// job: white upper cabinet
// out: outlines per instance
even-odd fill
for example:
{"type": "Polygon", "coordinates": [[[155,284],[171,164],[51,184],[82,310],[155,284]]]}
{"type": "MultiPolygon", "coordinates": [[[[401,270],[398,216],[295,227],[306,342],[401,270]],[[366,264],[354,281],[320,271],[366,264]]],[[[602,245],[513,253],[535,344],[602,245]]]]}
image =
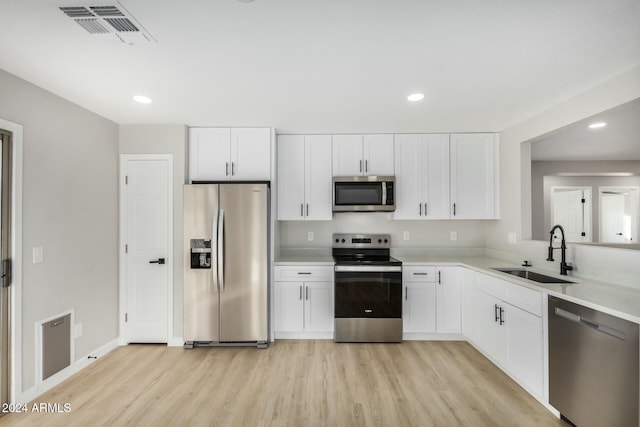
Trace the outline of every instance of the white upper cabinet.
{"type": "Polygon", "coordinates": [[[332,191],[331,184],[332,180],[331,161],[331,135],[279,135],[278,139],[277,154],[277,166],[278,176],[277,185],[278,209],[277,216],[278,220],[332,220],[332,191]]]}
{"type": "Polygon", "coordinates": [[[400,134],[395,136],[396,204],[394,219],[450,219],[449,186],[449,134],[400,134]]]}
{"type": "Polygon", "coordinates": [[[190,181],[225,181],[229,180],[246,181],[271,181],[271,128],[189,128],[189,175],[190,181]]]}
{"type": "Polygon", "coordinates": [[[498,181],[499,177],[498,168],[499,143],[497,134],[483,133],[481,134],[451,134],[450,147],[451,157],[450,161],[451,167],[450,173],[451,179],[451,219],[499,219],[498,196],[498,181]]]}
{"type": "Polygon", "coordinates": [[[381,134],[369,134],[365,135],[333,135],[333,176],[354,176],[358,175],[373,176],[390,176],[394,175],[394,140],[393,135],[381,134]]]}

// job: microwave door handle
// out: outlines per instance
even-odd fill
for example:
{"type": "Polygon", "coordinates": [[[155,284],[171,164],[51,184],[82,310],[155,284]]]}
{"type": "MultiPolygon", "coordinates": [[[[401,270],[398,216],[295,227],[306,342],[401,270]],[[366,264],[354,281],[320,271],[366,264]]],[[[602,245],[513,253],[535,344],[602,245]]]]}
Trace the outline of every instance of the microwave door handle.
{"type": "Polygon", "coordinates": [[[386,182],[382,182],[382,200],[381,205],[386,205],[387,203],[387,184],[386,182]]]}

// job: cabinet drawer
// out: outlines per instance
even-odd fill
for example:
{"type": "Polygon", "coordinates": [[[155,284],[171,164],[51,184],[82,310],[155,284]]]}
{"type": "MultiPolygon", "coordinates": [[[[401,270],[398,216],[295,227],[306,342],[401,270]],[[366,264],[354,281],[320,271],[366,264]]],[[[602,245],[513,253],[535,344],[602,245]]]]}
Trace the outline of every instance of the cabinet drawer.
{"type": "Polygon", "coordinates": [[[499,299],[505,300],[506,295],[506,287],[510,285],[509,283],[505,281],[495,277],[479,273],[476,276],[476,285],[478,289],[499,299]]]}
{"type": "Polygon", "coordinates": [[[506,296],[504,300],[509,303],[538,317],[542,317],[542,293],[538,291],[514,284],[509,284],[506,289],[506,296]]]}
{"type": "Polygon", "coordinates": [[[333,266],[276,266],[274,269],[274,281],[333,281],[333,277],[334,271],[333,266]]]}
{"type": "Polygon", "coordinates": [[[409,267],[403,267],[403,281],[408,282],[434,282],[436,274],[436,266],[411,266],[409,267]]]}

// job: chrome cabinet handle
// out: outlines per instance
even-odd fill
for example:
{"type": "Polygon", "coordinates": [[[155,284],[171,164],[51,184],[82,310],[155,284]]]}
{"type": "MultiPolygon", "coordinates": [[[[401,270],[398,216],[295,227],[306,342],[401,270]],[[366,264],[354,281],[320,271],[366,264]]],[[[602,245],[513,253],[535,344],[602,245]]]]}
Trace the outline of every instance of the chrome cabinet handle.
{"type": "Polygon", "coordinates": [[[498,309],[498,305],[496,304],[494,304],[494,314],[495,318],[494,322],[497,322],[499,320],[498,309]]]}
{"type": "Polygon", "coordinates": [[[368,160],[365,160],[365,173],[368,172],[368,160]]]}
{"type": "Polygon", "coordinates": [[[300,214],[302,218],[304,215],[304,204],[301,204],[301,212],[300,214]]]}
{"type": "Polygon", "coordinates": [[[424,215],[427,216],[427,204],[425,201],[424,206],[424,215]]]}
{"type": "Polygon", "coordinates": [[[309,205],[307,202],[306,207],[306,216],[309,216],[309,205]]]}
{"type": "Polygon", "coordinates": [[[409,300],[408,299],[408,288],[409,287],[405,286],[405,301],[409,300]]]}
{"type": "Polygon", "coordinates": [[[501,325],[505,323],[503,318],[504,310],[501,306],[500,309],[499,324],[501,325]]]}
{"type": "Polygon", "coordinates": [[[234,171],[235,163],[233,162],[231,163],[232,167],[231,168],[232,176],[235,175],[235,169],[234,171]]]}
{"type": "Polygon", "coordinates": [[[422,216],[422,205],[423,204],[419,203],[419,215],[422,216]]]}
{"type": "Polygon", "coordinates": [[[438,284],[441,284],[441,271],[438,271],[438,284]]]}
{"type": "Polygon", "coordinates": [[[305,288],[305,300],[308,300],[309,298],[309,291],[308,293],[309,288],[307,285],[305,288]]]}
{"type": "Polygon", "coordinates": [[[299,299],[301,300],[303,299],[302,294],[302,286],[299,286],[299,299]]]}
{"type": "Polygon", "coordinates": [[[456,203],[453,203],[453,214],[455,217],[456,213],[456,203]]]}
{"type": "Polygon", "coordinates": [[[362,160],[360,160],[359,163],[359,170],[362,174],[362,160]]]}
{"type": "Polygon", "coordinates": [[[228,176],[229,174],[229,162],[226,162],[225,165],[225,175],[228,176]]]}
{"type": "Polygon", "coordinates": [[[428,274],[425,272],[413,272],[413,275],[421,275],[425,276],[428,274]]]}
{"type": "Polygon", "coordinates": [[[296,274],[301,275],[310,275],[313,273],[309,272],[299,272],[296,274]]]}

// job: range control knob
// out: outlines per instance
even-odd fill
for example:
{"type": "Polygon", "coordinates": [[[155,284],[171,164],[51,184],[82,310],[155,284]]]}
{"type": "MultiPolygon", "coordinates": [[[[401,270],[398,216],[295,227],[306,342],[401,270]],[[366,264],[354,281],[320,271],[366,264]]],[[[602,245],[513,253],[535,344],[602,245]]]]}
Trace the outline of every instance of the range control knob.
{"type": "Polygon", "coordinates": [[[384,239],[384,243],[388,243],[388,239],[384,239]]]}
{"type": "Polygon", "coordinates": [[[345,239],[344,238],[340,241],[343,243],[345,243],[345,239]]]}
{"type": "Polygon", "coordinates": [[[335,241],[337,243],[339,243],[339,239],[336,238],[335,241]]]}
{"type": "Polygon", "coordinates": [[[378,242],[379,244],[382,243],[382,239],[378,239],[378,242]]]}

